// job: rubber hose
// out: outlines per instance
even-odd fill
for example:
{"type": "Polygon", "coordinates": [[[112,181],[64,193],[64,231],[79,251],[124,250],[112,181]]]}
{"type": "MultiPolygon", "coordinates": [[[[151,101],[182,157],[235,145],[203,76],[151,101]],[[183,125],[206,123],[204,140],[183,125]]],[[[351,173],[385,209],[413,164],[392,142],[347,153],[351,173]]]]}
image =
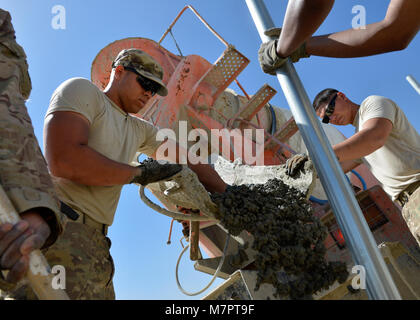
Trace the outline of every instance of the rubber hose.
{"type": "Polygon", "coordinates": [[[328,200],[324,200],[317,198],[313,196],[310,196],[309,200],[313,202],[317,203],[321,205],[328,203],[328,200]]]}
{"type": "Polygon", "coordinates": [[[167,210],[157,205],[147,198],[144,191],[145,187],[144,186],[140,186],[139,191],[140,197],[146,205],[147,205],[152,209],[160,213],[176,220],[180,220],[182,221],[186,220],[193,221],[215,221],[219,222],[219,220],[205,216],[200,216],[188,214],[183,214],[167,210]]]}
{"type": "Polygon", "coordinates": [[[276,131],[277,130],[276,125],[277,124],[276,115],[274,110],[271,104],[269,102],[268,104],[270,111],[272,119],[271,130],[271,135],[275,135],[274,134],[276,131]]]}
{"type": "Polygon", "coordinates": [[[352,173],[356,175],[356,176],[362,184],[363,190],[363,191],[367,189],[367,186],[364,179],[363,178],[357,171],[353,170],[351,170],[352,173]]]}
{"type": "MultiPolygon", "coordinates": [[[[364,180],[360,174],[356,171],[355,170],[351,170],[351,171],[359,180],[362,183],[363,191],[367,189],[367,186],[364,180]]],[[[324,200],[317,198],[313,196],[310,196],[309,200],[310,200],[317,203],[322,205],[328,203],[328,200],[324,200]]],[[[350,182],[349,178],[346,175],[347,180],[350,182]]]]}
{"type": "Polygon", "coordinates": [[[230,234],[227,234],[227,238],[225,244],[221,261],[219,263],[218,267],[215,272],[211,280],[207,285],[207,286],[202,289],[198,292],[192,293],[185,291],[179,281],[178,272],[180,261],[182,257],[185,252],[189,247],[189,245],[186,246],[182,251],[178,259],[176,266],[176,272],[175,270],[176,276],[176,280],[178,287],[183,294],[190,296],[195,296],[200,294],[209,288],[213,283],[221,269],[222,266],[224,262],[227,250],[230,237],[230,234]]]}

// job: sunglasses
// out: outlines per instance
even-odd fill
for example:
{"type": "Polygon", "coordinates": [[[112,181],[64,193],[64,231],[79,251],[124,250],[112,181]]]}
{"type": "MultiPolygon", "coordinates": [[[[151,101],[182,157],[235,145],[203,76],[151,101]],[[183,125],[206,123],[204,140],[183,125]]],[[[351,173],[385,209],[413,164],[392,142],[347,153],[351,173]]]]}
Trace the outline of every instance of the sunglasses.
{"type": "Polygon", "coordinates": [[[335,108],[335,104],[337,96],[337,93],[336,93],[329,103],[326,109],[325,114],[322,120],[322,123],[328,124],[330,120],[330,116],[334,113],[335,108]]]}
{"type": "Polygon", "coordinates": [[[150,92],[153,97],[159,90],[161,86],[157,83],[143,76],[137,72],[138,71],[133,68],[129,67],[124,67],[124,69],[128,70],[136,74],[137,76],[137,81],[144,90],[150,92]]]}

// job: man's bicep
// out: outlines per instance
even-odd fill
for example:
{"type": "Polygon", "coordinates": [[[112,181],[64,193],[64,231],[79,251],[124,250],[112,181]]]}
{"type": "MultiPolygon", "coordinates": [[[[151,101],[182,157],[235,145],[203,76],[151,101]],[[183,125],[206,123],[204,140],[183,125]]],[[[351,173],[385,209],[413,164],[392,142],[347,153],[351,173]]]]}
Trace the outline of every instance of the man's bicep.
{"type": "Polygon", "coordinates": [[[44,144],[46,156],[48,163],[53,163],[63,157],[67,157],[73,148],[82,145],[87,145],[88,141],[90,123],[83,115],[75,112],[59,111],[60,112],[55,112],[48,115],[45,120],[44,133],[44,144]]]}
{"type": "Polygon", "coordinates": [[[375,137],[375,138],[380,139],[387,139],[387,138],[391,132],[393,127],[393,123],[389,119],[385,118],[372,118],[363,123],[362,130],[370,130],[375,137]]]}

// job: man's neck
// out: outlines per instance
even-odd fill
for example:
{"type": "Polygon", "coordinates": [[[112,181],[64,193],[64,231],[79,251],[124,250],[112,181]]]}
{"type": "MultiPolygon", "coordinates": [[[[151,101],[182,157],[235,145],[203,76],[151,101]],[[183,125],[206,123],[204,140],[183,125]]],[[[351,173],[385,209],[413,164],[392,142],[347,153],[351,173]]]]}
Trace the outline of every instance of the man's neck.
{"type": "Polygon", "coordinates": [[[103,92],[110,100],[124,112],[127,113],[122,107],[122,103],[120,98],[116,91],[111,88],[113,87],[108,87],[104,89],[103,92]]]}
{"type": "Polygon", "coordinates": [[[351,123],[349,124],[353,124],[356,116],[359,110],[360,107],[361,106],[354,103],[352,103],[351,106],[351,123]]]}

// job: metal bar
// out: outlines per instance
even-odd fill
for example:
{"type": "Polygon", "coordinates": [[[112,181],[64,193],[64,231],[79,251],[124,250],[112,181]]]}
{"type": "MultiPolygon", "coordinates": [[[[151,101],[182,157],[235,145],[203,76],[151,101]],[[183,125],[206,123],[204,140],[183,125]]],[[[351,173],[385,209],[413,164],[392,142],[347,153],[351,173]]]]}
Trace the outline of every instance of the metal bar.
{"type": "MultiPolygon", "coordinates": [[[[294,134],[298,132],[298,128],[295,121],[293,117],[290,118],[290,119],[283,124],[279,130],[275,132],[273,136],[274,136],[280,141],[284,143],[291,138],[294,134]]],[[[279,147],[275,147],[275,145],[273,141],[272,141],[267,145],[267,149],[274,148],[274,150],[278,150],[279,147]]]]}
{"type": "Polygon", "coordinates": [[[243,87],[236,78],[235,81],[238,86],[242,91],[247,99],[249,100],[251,99],[249,95],[247,93],[243,87]]]}
{"type": "MultiPolygon", "coordinates": [[[[402,299],[389,272],[350,187],[346,180],[343,172],[328,140],[317,118],[304,88],[292,64],[289,59],[283,67],[278,70],[277,76],[298,127],[325,190],[338,223],[351,252],[355,263],[364,267],[366,272],[367,293],[371,299],[402,299]]],[[[265,5],[262,0],[245,0],[260,36],[263,42],[270,40],[263,32],[268,29],[275,26],[265,5]]]]}
{"type": "Polygon", "coordinates": [[[248,103],[244,106],[234,115],[233,119],[239,118],[243,118],[245,120],[251,121],[254,117],[268,102],[277,92],[266,83],[248,102],[248,103]]]}
{"type": "MultiPolygon", "coordinates": [[[[234,80],[238,86],[244,94],[248,101],[251,99],[250,97],[243,87],[237,79],[234,80]]],[[[261,127],[261,123],[260,118],[258,112],[256,115],[257,122],[259,127],[261,127]]]]}
{"type": "Polygon", "coordinates": [[[417,92],[420,96],[420,85],[412,75],[408,75],[406,78],[406,79],[417,92]]]}
{"type": "Polygon", "coordinates": [[[161,43],[172,28],[186,10],[189,9],[194,12],[194,13],[197,17],[214,35],[227,47],[228,47],[228,42],[221,37],[205,20],[191,5],[186,5],[181,11],[165,32],[163,36],[161,38],[158,43],[160,45],[161,43]]]}
{"type": "MultiPolygon", "coordinates": [[[[161,38],[158,42],[159,46],[166,36],[171,31],[173,27],[182,15],[187,9],[189,9],[194,12],[194,13],[198,18],[226,47],[230,47],[229,46],[228,42],[219,35],[198,12],[197,10],[190,5],[186,5],[180,12],[165,32],[161,38]]],[[[250,97],[242,86],[236,78],[235,80],[236,84],[237,84],[247,98],[250,101],[250,97]]],[[[260,120],[258,115],[257,114],[257,119],[259,124],[260,124],[260,120]]],[[[181,52],[181,51],[176,43],[176,47],[177,46],[179,51],[181,52]]],[[[172,62],[168,59],[172,66],[172,62]]],[[[167,55],[166,50],[165,53],[167,55]]],[[[182,52],[181,55],[182,57],[182,52]]]]}
{"type": "Polygon", "coordinates": [[[196,261],[202,258],[200,256],[199,245],[199,244],[200,222],[196,221],[191,221],[190,226],[190,238],[189,236],[190,244],[190,260],[192,261],[196,261]]]}

